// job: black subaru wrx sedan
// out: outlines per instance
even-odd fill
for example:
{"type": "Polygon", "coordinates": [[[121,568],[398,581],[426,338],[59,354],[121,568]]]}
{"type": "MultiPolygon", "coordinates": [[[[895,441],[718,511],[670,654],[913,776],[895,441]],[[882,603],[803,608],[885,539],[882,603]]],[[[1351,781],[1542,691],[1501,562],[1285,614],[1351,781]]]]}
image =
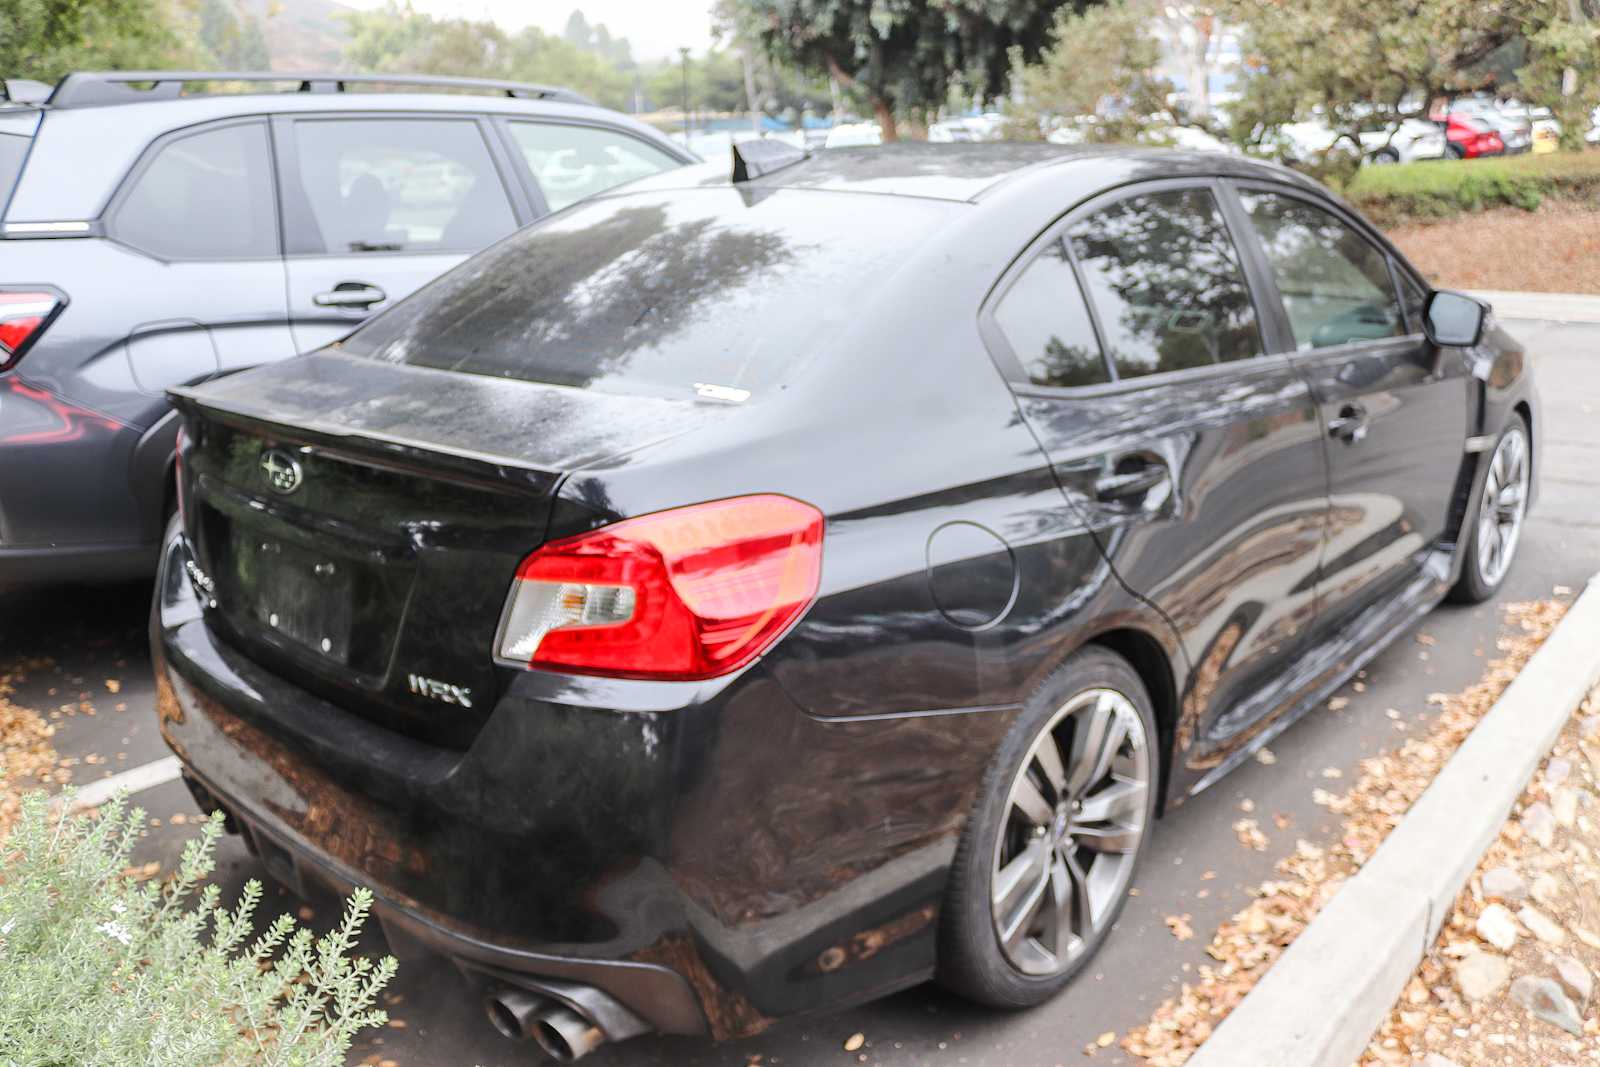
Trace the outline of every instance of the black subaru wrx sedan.
{"type": "Polygon", "coordinates": [[[859,1001],[934,977],[984,1004],[1025,1007],[1059,991],[1109,933],[1157,814],[1210,784],[1319,701],[1442,598],[1488,598],[1507,575],[1534,486],[1539,413],[1524,352],[1473,299],[1432,290],[1381,235],[1323,188],[1288,171],[1220,156],[1039,146],[918,146],[828,152],[787,166],[673,171],[569,208],[489,249],[328,349],[174,393],[185,418],[179,519],[170,531],[153,619],[163,730],[203,806],[223,812],[281,877],[373,887],[386,929],[451,956],[482,987],[495,1025],[568,1057],[641,1032],[748,1035],[777,1017],[859,1001]]]}

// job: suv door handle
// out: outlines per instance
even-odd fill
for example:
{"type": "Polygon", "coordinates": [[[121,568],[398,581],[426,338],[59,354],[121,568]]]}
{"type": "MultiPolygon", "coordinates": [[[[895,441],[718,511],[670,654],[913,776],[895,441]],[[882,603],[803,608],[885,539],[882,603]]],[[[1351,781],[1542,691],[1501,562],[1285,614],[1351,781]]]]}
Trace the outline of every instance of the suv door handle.
{"type": "Polygon", "coordinates": [[[1099,501],[1108,502],[1122,498],[1141,496],[1167,481],[1169,476],[1167,468],[1159,462],[1144,461],[1141,465],[1131,470],[1100,476],[1094,483],[1095,495],[1099,501]]]}
{"type": "Polygon", "coordinates": [[[1365,438],[1369,425],[1368,413],[1360,403],[1347,403],[1341,407],[1339,416],[1328,421],[1328,430],[1330,437],[1341,440],[1348,444],[1354,444],[1365,438]]]}
{"type": "Polygon", "coordinates": [[[386,293],[380,288],[369,283],[351,282],[343,282],[335,286],[332,290],[314,294],[311,301],[316,305],[322,307],[366,309],[387,299],[386,293]]]}

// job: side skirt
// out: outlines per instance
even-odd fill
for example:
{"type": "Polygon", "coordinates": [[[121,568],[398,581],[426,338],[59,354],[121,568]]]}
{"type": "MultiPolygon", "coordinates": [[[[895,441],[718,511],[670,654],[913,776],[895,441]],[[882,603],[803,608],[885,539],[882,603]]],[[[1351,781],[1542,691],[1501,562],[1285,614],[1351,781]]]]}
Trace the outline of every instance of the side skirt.
{"type": "Polygon", "coordinates": [[[1277,714],[1260,720],[1239,745],[1195,783],[1188,793],[1191,797],[1210,787],[1338,690],[1350,678],[1438,604],[1451,588],[1454,572],[1453,549],[1435,549],[1416,576],[1392,597],[1367,609],[1321,643],[1305,651],[1276,693],[1280,700],[1285,692],[1299,694],[1277,714]]]}

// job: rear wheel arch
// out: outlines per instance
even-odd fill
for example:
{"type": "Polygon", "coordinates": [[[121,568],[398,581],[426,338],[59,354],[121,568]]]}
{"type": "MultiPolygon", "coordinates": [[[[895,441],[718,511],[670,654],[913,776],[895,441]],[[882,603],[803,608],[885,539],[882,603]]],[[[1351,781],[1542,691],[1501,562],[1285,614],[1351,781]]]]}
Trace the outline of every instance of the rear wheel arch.
{"type": "Polygon", "coordinates": [[[1157,723],[1160,779],[1157,815],[1165,811],[1165,784],[1170,780],[1171,760],[1179,712],[1179,702],[1176,679],[1169,655],[1159,639],[1148,631],[1133,627],[1122,627],[1098,633],[1086,643],[1100,646],[1118,655],[1129,664],[1144,684],[1152,703],[1157,723]]]}

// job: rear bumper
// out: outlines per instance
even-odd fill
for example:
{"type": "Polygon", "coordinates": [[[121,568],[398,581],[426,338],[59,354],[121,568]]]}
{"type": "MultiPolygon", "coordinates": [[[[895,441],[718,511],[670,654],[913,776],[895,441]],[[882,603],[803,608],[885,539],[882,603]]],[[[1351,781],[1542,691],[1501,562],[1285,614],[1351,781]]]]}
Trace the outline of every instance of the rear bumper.
{"type": "Polygon", "coordinates": [[[823,723],[798,710],[760,665],[714,683],[644,683],[512,671],[483,729],[464,751],[430,745],[349,713],[265,670],[213,634],[186,571],[187,547],[175,536],[163,554],[151,627],[161,731],[188,771],[230,814],[284,880],[372,888],[380,921],[481,974],[584,984],[608,995],[657,1031],[731,1037],[757,1032],[777,1017],[872,999],[931,977],[945,875],[989,752],[983,739],[1009,725],[1006,717],[953,715],[847,723],[823,723]],[[883,746],[910,745],[923,759],[915,776],[884,774],[883,746]]]}

